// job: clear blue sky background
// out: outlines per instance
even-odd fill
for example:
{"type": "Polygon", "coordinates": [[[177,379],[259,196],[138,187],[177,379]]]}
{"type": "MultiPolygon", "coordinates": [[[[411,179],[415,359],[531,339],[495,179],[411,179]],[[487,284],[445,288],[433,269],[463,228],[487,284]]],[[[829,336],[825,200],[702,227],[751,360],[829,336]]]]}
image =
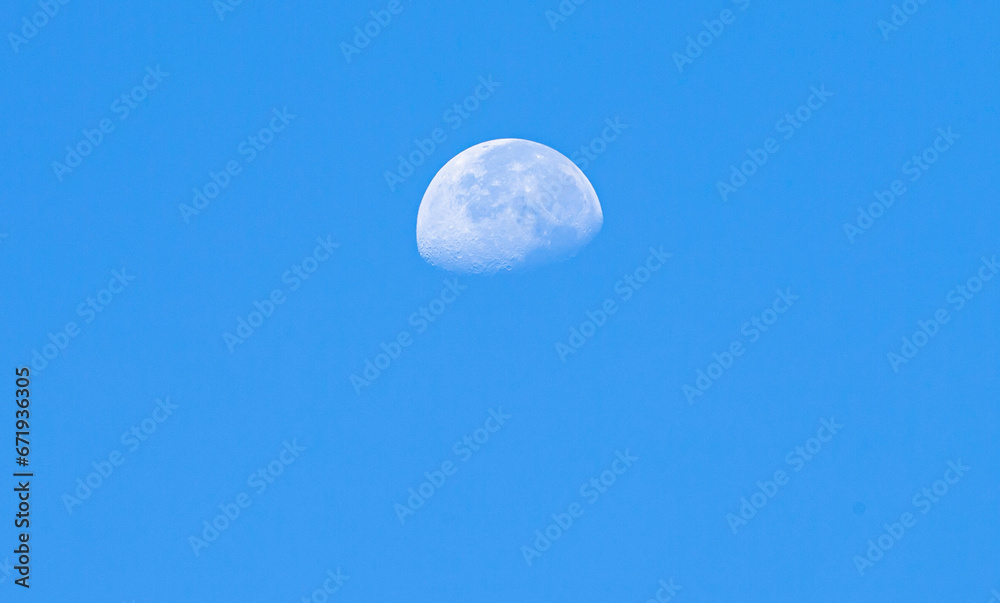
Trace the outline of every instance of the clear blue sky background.
{"type": "MultiPolygon", "coordinates": [[[[930,0],[885,40],[876,23],[892,17],[891,1],[761,2],[586,2],[553,30],[545,15],[558,1],[411,2],[349,63],[341,51],[382,2],[294,3],[247,1],[220,19],[209,0],[168,4],[69,2],[25,44],[0,50],[3,162],[0,179],[0,325],[5,393],[0,441],[12,439],[14,373],[73,320],[79,330],[43,370],[32,370],[31,592],[0,572],[2,599],[13,601],[299,601],[322,587],[328,569],[349,577],[330,601],[648,601],[669,580],[681,587],[673,601],[823,602],[913,600],[985,603],[1000,585],[1000,499],[998,377],[1000,279],[993,279],[959,311],[946,297],[1000,251],[998,202],[998,3],[930,0]],[[586,170],[604,209],[604,231],[573,260],[524,273],[458,280],[467,289],[422,333],[407,319],[438,297],[448,275],[425,264],[416,252],[415,218],[422,193],[440,166],[468,146],[494,138],[526,137],[571,156],[617,117],[629,126],[586,170]],[[609,297],[620,309],[565,363],[554,347],[609,297]],[[404,329],[414,340],[359,396],[349,379],[404,329]],[[383,174],[439,126],[448,138],[392,192],[383,174]],[[772,136],[781,148],[725,202],[716,184],[772,136]],[[736,340],[747,351],[692,405],[681,390],[736,340]],[[899,177],[908,191],[852,243],[843,228],[899,177]],[[231,354],[223,337],[276,288],[286,301],[231,354]],[[887,357],[941,308],[950,319],[915,357],[895,372],[887,357]],[[917,523],[862,576],[854,559],[907,511],[917,523]],[[394,508],[447,460],[458,469],[402,526],[394,508]],[[672,57],[726,8],[736,19],[681,73],[672,57]],[[240,169],[219,197],[186,223],[179,208],[232,160],[240,169]],[[115,128],[60,182],[51,166],[106,117],[115,128]],[[727,517],[780,469],[791,477],[734,535],[727,517]],[[584,513],[529,567],[522,550],[575,502],[584,513]],[[625,303],[614,287],[660,246],[673,257],[625,303]],[[901,170],[948,126],[961,137],[914,183],[901,170]],[[252,503],[197,556],[190,540],[243,492],[252,503]],[[807,100],[814,85],[834,94],[788,141],[776,122],[807,100]],[[740,328],[770,307],[779,288],[800,297],[755,343],[740,328]],[[284,108],[296,117],[250,163],[238,147],[284,108]],[[281,278],[328,236],[340,247],[297,289],[281,278]],[[639,459],[592,505],[580,490],[627,450],[639,459]],[[453,131],[444,114],[491,75],[501,86],[453,131]],[[484,424],[492,408],[511,416],[467,462],[452,446],[484,424]],[[786,458],[831,419],[844,426],[798,473],[786,458]],[[116,450],[125,461],[69,513],[65,499],[116,450]],[[179,407],[133,450],[120,439],[167,398],[179,407]],[[112,104],[158,66],[168,74],[125,118],[112,104]],[[950,460],[971,468],[925,515],[920,492],[944,476],[950,460]],[[122,268],[135,278],[88,322],[87,304],[122,268]],[[259,494],[247,477],[275,460],[282,473],[259,494]],[[294,440],[306,449],[285,466],[279,453],[294,440]]],[[[14,560],[13,445],[1,454],[0,559],[14,560]]],[[[0,31],[17,33],[39,5],[17,0],[0,8],[0,31]]]]}

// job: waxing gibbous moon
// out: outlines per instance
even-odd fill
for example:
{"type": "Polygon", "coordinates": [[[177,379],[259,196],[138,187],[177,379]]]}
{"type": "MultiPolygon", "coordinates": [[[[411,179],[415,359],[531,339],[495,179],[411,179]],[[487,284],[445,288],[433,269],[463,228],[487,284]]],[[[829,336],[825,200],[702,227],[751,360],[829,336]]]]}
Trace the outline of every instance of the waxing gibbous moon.
{"type": "Polygon", "coordinates": [[[435,175],[422,199],[417,216],[417,242],[420,255],[430,264],[458,273],[492,273],[572,257],[601,230],[603,214],[596,192],[582,171],[568,158],[545,145],[521,139],[499,139],[478,144],[456,155],[435,175]]]}

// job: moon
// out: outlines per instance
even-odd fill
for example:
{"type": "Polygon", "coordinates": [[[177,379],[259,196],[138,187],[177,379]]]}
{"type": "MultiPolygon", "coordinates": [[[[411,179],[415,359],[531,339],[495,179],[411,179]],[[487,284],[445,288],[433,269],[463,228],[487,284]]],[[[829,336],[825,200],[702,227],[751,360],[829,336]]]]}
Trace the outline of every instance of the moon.
{"type": "Polygon", "coordinates": [[[422,198],[417,217],[417,244],[420,255],[430,264],[453,272],[490,274],[565,259],[573,256],[599,232],[603,223],[603,213],[595,190],[581,170],[569,158],[544,145],[523,139],[497,139],[477,144],[454,157],[435,175],[422,198]]]}

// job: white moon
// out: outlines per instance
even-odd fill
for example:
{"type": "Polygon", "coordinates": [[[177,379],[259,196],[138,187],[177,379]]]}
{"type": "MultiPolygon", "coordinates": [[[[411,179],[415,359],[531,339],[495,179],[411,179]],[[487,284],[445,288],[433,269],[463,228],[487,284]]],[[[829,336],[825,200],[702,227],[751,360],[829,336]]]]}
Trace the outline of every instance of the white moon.
{"type": "Polygon", "coordinates": [[[434,177],[422,199],[417,216],[417,242],[420,255],[432,265],[459,273],[488,273],[571,257],[598,233],[603,223],[602,211],[595,190],[580,169],[566,157],[545,145],[521,139],[498,139],[478,144],[455,156],[434,177]]]}

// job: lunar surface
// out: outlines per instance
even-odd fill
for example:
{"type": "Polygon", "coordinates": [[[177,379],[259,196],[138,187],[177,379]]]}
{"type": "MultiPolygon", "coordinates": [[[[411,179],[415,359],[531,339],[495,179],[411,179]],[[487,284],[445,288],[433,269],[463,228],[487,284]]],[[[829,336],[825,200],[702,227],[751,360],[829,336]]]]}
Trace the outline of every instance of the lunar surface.
{"type": "Polygon", "coordinates": [[[417,241],[419,253],[430,264],[458,273],[493,273],[572,257],[599,232],[604,220],[596,192],[582,171],[566,157],[545,145],[521,139],[498,139],[478,144],[455,156],[434,177],[422,199],[417,216],[417,241]]]}

